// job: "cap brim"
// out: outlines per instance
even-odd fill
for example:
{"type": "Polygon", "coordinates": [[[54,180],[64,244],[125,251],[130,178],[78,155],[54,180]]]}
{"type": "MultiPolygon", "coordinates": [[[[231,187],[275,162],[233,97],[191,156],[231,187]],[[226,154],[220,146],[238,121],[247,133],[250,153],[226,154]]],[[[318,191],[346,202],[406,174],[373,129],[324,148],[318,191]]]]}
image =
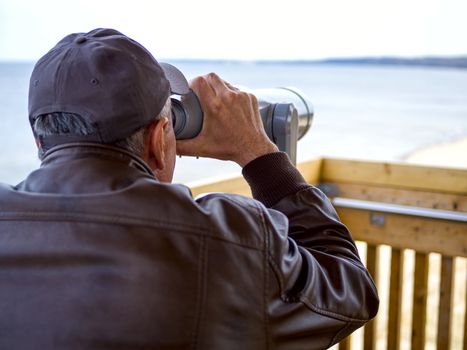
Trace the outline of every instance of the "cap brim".
{"type": "Polygon", "coordinates": [[[166,77],[170,84],[172,94],[184,95],[187,94],[191,91],[190,90],[188,82],[182,72],[172,65],[164,62],[160,62],[159,64],[164,72],[166,77]]]}

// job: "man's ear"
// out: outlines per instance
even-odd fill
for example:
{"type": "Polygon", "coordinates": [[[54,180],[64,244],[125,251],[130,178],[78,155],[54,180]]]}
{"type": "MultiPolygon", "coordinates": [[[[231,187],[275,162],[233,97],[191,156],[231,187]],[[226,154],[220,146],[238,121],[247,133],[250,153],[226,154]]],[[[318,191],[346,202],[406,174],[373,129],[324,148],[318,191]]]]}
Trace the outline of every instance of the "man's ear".
{"type": "Polygon", "coordinates": [[[167,128],[169,121],[167,117],[162,117],[151,124],[148,131],[148,135],[147,135],[143,154],[143,158],[147,163],[153,171],[159,171],[164,169],[165,165],[165,159],[166,155],[165,152],[166,134],[165,129],[167,128]]]}

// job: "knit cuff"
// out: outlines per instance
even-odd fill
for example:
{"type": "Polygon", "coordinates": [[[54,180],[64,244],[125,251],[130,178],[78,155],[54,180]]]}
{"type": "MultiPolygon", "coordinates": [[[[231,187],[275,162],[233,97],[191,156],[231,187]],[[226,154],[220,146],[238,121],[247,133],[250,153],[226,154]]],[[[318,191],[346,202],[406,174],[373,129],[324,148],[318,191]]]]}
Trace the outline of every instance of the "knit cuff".
{"type": "Polygon", "coordinates": [[[274,152],[261,156],[250,162],[243,168],[242,173],[245,179],[248,183],[251,189],[254,198],[262,202],[265,206],[270,207],[286,196],[297,192],[302,189],[310,187],[300,173],[291,163],[286,153],[282,152],[274,152]]]}

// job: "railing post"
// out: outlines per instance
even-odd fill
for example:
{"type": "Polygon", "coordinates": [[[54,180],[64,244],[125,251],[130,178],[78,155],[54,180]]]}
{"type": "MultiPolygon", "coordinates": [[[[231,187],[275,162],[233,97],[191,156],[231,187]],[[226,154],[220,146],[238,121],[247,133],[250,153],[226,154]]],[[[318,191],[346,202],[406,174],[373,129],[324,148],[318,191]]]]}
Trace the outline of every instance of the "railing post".
{"type": "Polygon", "coordinates": [[[448,349],[450,344],[451,330],[452,301],[453,270],[453,257],[442,256],[441,269],[440,296],[438,318],[437,348],[438,349],[448,349]]]}
{"type": "Polygon", "coordinates": [[[351,346],[350,337],[349,335],[348,337],[342,340],[339,344],[338,349],[341,350],[350,350],[350,344],[351,346]]]}
{"type": "MultiPolygon", "coordinates": [[[[379,277],[378,274],[378,266],[379,262],[378,251],[378,247],[374,245],[368,244],[367,243],[366,264],[367,268],[369,272],[373,278],[376,284],[379,277]]],[[[364,350],[371,350],[375,349],[376,345],[375,343],[376,339],[376,323],[374,318],[365,326],[364,331],[364,350]]]]}
{"type": "Polygon", "coordinates": [[[403,250],[394,248],[393,247],[391,255],[390,291],[389,300],[388,329],[388,337],[387,342],[389,350],[398,350],[400,346],[400,336],[401,314],[402,287],[403,283],[403,277],[404,255],[403,250]]]}
{"type": "MultiPolygon", "coordinates": [[[[463,349],[466,350],[467,350],[467,309],[466,312],[464,314],[464,325],[463,342],[463,349]]],[[[466,310],[467,308],[467,287],[466,285],[465,296],[465,300],[466,310]]],[[[466,274],[466,279],[465,279],[467,282],[467,272],[466,274]]],[[[467,269],[465,270],[467,271],[467,269]]]]}
{"type": "Polygon", "coordinates": [[[425,346],[426,309],[427,301],[428,276],[429,260],[428,254],[416,252],[415,257],[414,289],[413,296],[413,304],[412,335],[411,349],[423,350],[425,346]]]}

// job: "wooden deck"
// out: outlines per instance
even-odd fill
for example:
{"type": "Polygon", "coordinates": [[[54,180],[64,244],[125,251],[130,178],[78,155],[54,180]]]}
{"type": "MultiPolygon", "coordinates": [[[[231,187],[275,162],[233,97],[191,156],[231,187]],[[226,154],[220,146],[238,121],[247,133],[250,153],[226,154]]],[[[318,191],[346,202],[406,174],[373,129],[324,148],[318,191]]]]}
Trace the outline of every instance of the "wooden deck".
{"type": "MultiPolygon", "coordinates": [[[[376,319],[341,343],[338,349],[467,349],[467,322],[466,318],[467,290],[467,169],[460,169],[417,166],[400,163],[374,162],[322,158],[301,163],[298,167],[307,181],[321,188],[333,202],[342,220],[350,229],[370,272],[375,279],[382,298],[380,311],[376,319]]],[[[248,186],[240,176],[207,183],[192,185],[193,195],[206,192],[226,192],[250,195],[248,186]]]]}

